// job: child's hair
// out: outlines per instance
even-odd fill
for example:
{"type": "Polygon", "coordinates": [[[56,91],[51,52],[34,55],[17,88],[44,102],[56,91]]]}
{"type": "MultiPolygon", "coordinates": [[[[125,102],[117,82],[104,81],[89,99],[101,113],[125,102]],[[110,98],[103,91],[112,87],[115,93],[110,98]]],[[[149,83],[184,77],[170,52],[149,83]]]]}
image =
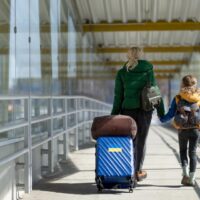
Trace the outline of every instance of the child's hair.
{"type": "Polygon", "coordinates": [[[197,85],[197,81],[196,77],[195,77],[191,75],[187,75],[183,77],[182,80],[183,87],[189,87],[196,86],[197,85]]]}

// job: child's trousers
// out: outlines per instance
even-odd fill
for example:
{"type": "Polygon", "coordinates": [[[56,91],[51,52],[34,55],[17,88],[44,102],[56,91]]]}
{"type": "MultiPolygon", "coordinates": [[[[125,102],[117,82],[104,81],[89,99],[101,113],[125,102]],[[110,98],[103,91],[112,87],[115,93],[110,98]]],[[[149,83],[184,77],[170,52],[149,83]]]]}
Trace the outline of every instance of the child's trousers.
{"type": "Polygon", "coordinates": [[[182,167],[186,167],[188,164],[187,148],[189,143],[189,155],[188,153],[190,160],[189,167],[190,173],[195,172],[196,170],[197,161],[197,157],[196,152],[198,143],[199,135],[199,130],[197,129],[186,129],[184,130],[180,130],[178,136],[179,140],[179,144],[180,156],[182,167]]]}

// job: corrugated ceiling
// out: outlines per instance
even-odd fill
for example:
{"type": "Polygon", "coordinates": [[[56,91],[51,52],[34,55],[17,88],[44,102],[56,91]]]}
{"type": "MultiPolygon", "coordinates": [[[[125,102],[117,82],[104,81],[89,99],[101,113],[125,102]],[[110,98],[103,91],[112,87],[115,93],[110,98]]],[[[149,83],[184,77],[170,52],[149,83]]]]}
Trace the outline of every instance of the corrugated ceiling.
{"type": "MultiPolygon", "coordinates": [[[[162,20],[168,22],[176,21],[185,22],[189,20],[196,21],[200,21],[200,11],[199,13],[200,4],[200,0],[75,0],[81,20],[84,24],[86,22],[91,24],[100,23],[111,23],[118,22],[122,23],[133,22],[145,22],[149,21],[153,22],[157,22],[162,20]]],[[[122,47],[139,46],[143,47],[148,46],[190,46],[199,45],[200,41],[200,36],[199,31],[191,31],[140,31],[136,32],[132,31],[128,32],[96,32],[92,33],[96,46],[109,47],[116,47],[114,48],[122,47]]],[[[191,53],[146,53],[145,58],[149,60],[189,60],[191,56],[191,53]]],[[[107,53],[99,55],[104,59],[113,60],[125,60],[126,58],[125,54],[119,53],[107,53]]]]}

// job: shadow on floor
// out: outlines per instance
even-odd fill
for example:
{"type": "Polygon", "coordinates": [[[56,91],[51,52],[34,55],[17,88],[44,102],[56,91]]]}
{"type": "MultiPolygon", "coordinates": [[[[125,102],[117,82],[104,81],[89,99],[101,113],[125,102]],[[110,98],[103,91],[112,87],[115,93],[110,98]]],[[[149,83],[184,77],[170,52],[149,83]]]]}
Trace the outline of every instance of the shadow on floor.
{"type": "MultiPolygon", "coordinates": [[[[49,173],[43,176],[43,179],[38,183],[43,182],[49,180],[57,180],[61,178],[65,177],[78,172],[80,171],[71,159],[69,158],[70,159],[60,161],[57,166],[54,173],[49,173]]],[[[91,148],[95,147],[95,142],[90,142],[90,143],[80,146],[80,150],[84,149],[91,148]]],[[[80,154],[83,154],[81,151],[80,154]]]]}
{"type": "Polygon", "coordinates": [[[54,173],[49,173],[43,176],[43,180],[42,178],[38,183],[40,184],[40,182],[44,183],[45,182],[51,180],[49,181],[54,181],[60,179],[64,177],[66,177],[72,174],[79,172],[79,170],[76,166],[71,159],[66,159],[68,160],[64,160],[60,162],[59,162],[54,173]]]}
{"type": "MultiPolygon", "coordinates": [[[[101,194],[114,194],[129,193],[128,189],[121,190],[119,189],[107,190],[103,190],[100,194],[97,190],[96,185],[95,183],[49,183],[45,182],[47,183],[38,184],[34,189],[42,191],[46,191],[60,193],[73,194],[84,195],[101,194]]],[[[162,188],[174,189],[183,187],[185,186],[179,185],[162,185],[144,184],[140,184],[134,189],[139,190],[143,190],[145,189],[141,187],[156,187],[156,190],[160,190],[157,188],[162,188]]]]}
{"type": "Polygon", "coordinates": [[[139,184],[138,183],[137,188],[144,187],[152,187],[165,188],[169,188],[171,189],[176,188],[180,188],[184,186],[182,185],[161,185],[147,184],[139,184]]]}
{"type": "Polygon", "coordinates": [[[113,190],[103,190],[103,191],[99,193],[97,190],[96,184],[94,183],[44,183],[42,184],[38,184],[38,185],[34,187],[34,189],[42,191],[46,191],[60,193],[75,194],[84,195],[101,194],[116,194],[125,193],[129,193],[129,192],[128,188],[126,192],[126,190],[117,190],[119,189],[113,190]]]}
{"type": "Polygon", "coordinates": [[[93,141],[87,144],[81,145],[79,147],[80,150],[90,148],[94,148],[96,143],[97,142],[93,141]]]}

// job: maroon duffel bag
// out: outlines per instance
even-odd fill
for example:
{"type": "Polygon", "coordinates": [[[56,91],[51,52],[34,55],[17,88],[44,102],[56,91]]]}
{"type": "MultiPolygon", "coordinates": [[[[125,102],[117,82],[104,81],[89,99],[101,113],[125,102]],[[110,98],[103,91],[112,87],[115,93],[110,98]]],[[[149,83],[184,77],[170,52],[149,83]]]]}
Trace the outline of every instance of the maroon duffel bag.
{"type": "Polygon", "coordinates": [[[123,115],[111,115],[107,116],[102,116],[94,118],[93,123],[91,129],[93,139],[97,139],[98,137],[105,136],[130,136],[134,138],[136,134],[137,130],[137,126],[135,120],[134,121],[131,117],[123,115]]]}

